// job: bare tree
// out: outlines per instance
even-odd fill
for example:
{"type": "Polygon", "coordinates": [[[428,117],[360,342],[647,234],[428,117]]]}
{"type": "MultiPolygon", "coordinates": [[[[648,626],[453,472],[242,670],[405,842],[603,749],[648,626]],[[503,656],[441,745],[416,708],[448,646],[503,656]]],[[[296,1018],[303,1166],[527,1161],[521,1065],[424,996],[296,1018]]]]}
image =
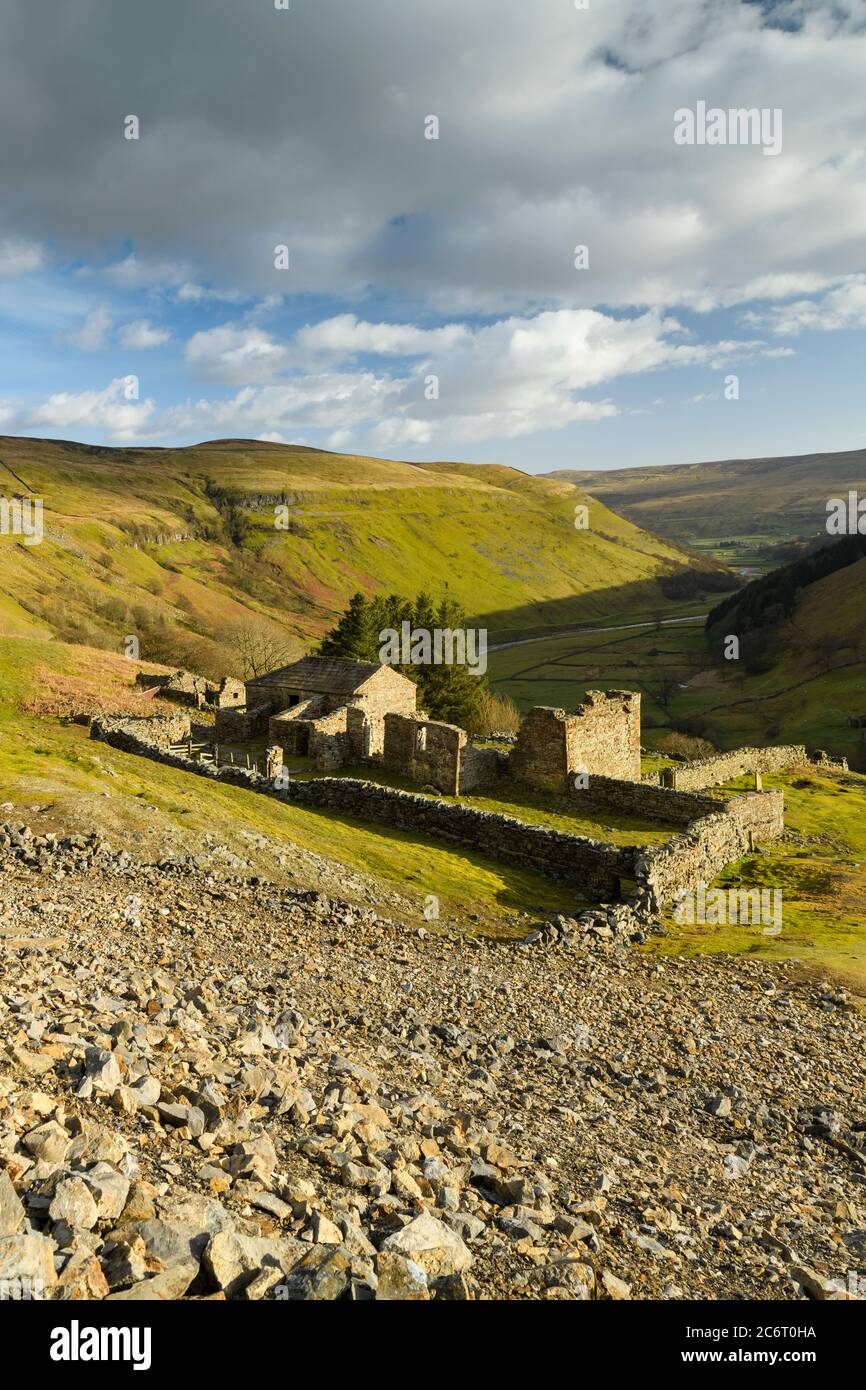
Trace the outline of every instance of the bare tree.
{"type": "Polygon", "coordinates": [[[654,680],[648,682],[648,690],[662,708],[667,709],[671,697],[676,691],[678,684],[678,674],[663,668],[657,672],[654,680]]]}
{"type": "Polygon", "coordinates": [[[231,648],[245,679],[255,679],[296,659],[301,653],[300,644],[286,636],[264,621],[249,620],[230,628],[225,635],[225,644],[231,648]]]}

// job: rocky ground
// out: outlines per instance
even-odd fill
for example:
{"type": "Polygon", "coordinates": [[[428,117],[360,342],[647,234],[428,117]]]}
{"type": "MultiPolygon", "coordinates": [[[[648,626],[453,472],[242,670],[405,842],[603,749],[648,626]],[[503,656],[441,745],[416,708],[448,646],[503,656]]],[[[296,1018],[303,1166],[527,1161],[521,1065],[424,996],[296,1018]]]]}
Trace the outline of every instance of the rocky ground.
{"type": "Polygon", "coordinates": [[[58,842],[11,823],[0,827],[0,1294],[13,1297],[40,1289],[51,1298],[432,1299],[777,1299],[862,1297],[866,1290],[866,1112],[863,1017],[833,985],[803,979],[797,967],[741,958],[657,959],[636,948],[628,919],[560,920],[522,942],[469,939],[443,923],[414,920],[361,882],[366,905],[254,877],[219,857],[143,864],[94,836],[58,842]]]}

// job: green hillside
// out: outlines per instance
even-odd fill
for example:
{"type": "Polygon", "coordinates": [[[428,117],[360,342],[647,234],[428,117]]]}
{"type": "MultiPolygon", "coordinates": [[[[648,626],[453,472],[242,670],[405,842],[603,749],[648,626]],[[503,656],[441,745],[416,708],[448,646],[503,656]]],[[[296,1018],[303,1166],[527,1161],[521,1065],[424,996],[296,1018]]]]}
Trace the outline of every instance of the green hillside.
{"type": "Polygon", "coordinates": [[[710,738],[714,727],[723,727],[726,744],[796,741],[823,747],[850,758],[853,767],[866,768],[865,730],[848,724],[849,717],[866,715],[866,557],[802,588],[792,614],[758,633],[767,668],[751,675],[737,662],[713,662],[672,699],[673,718],[702,721],[710,738]]]}
{"type": "Polygon", "coordinates": [[[355,591],[441,592],[445,584],[471,615],[491,629],[491,639],[664,606],[657,580],[690,562],[677,548],[643,532],[567,483],[534,478],[511,469],[452,464],[423,466],[253,441],[226,440],[180,449],[109,449],[66,442],[0,437],[1,488],[8,497],[25,488],[44,499],[44,541],[32,547],[13,536],[0,536],[0,632],[45,635],[119,651],[126,633],[139,636],[143,656],[213,672],[237,667],[239,630],[254,628],[264,637],[300,649],[325,633],[355,591]],[[582,501],[590,506],[589,530],[574,528],[574,508],[582,501]]]}
{"type": "MultiPolygon", "coordinates": [[[[747,659],[726,661],[707,637],[702,620],[627,626],[614,630],[551,635],[492,652],[489,669],[493,689],[514,699],[522,711],[538,703],[574,708],[588,687],[616,686],[642,692],[643,740],[648,747],[658,748],[676,728],[700,736],[723,748],[779,742],[802,742],[849,758],[853,768],[866,769],[866,730],[848,723],[850,717],[866,716],[866,557],[800,589],[792,613],[750,634],[760,669],[750,672],[747,659]]],[[[715,636],[741,632],[734,613],[728,622],[722,621],[715,636]]],[[[749,594],[751,585],[729,601],[732,608],[749,594]]]]}
{"type": "Polygon", "coordinates": [[[639,526],[682,544],[723,557],[730,563],[758,564],[774,546],[795,540],[807,540],[825,534],[826,502],[831,497],[845,495],[849,489],[866,490],[866,449],[768,458],[741,459],[605,471],[560,470],[547,475],[554,480],[572,481],[639,526]]]}
{"type": "Polygon", "coordinates": [[[101,710],[147,714],[177,710],[134,689],[139,664],[116,654],[44,638],[0,637],[0,805],[0,818],[29,822],[36,833],[77,833],[83,828],[100,831],[116,848],[126,847],[143,859],[214,851],[220,864],[235,854],[261,875],[367,902],[370,884],[398,914],[421,925],[427,894],[439,896],[443,921],[460,922],[468,932],[487,930],[504,937],[527,928],[518,917],[568,909],[573,899],[566,886],[550,882],[539,874],[397,829],[281,803],[251,791],[203,779],[90,740],[86,726],[72,717],[101,710]]]}

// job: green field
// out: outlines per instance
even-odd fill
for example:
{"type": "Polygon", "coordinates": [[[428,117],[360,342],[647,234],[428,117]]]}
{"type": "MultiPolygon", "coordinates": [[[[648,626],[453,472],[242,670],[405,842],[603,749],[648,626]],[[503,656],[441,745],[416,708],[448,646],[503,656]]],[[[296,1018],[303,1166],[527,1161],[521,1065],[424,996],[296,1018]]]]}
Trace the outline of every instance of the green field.
{"type": "Polygon", "coordinates": [[[263,835],[284,850],[299,885],[322,886],[304,857],[293,858],[293,850],[311,851],[351,870],[360,870],[416,901],[419,924],[427,894],[439,896],[442,918],[503,935],[527,931],[516,923],[518,914],[542,915],[554,909],[574,910],[574,893],[534,873],[389,828],[281,804],[253,792],[216,784],[89,740],[86,727],[46,712],[53,702],[60,708],[104,708],[159,711],[157,705],[138,696],[132,687],[138,664],[114,655],[42,639],[0,638],[0,800],[14,807],[0,816],[30,822],[35,832],[99,829],[111,842],[146,857],[200,850],[205,835],[254,862],[256,869],[274,876],[275,858],[251,849],[250,836],[263,835]]]}
{"type": "Polygon", "coordinates": [[[866,768],[864,729],[848,725],[849,716],[866,715],[866,561],[859,561],[805,588],[792,618],[775,629],[774,664],[770,670],[752,676],[737,662],[716,662],[708,650],[701,622],[552,637],[492,652],[489,663],[490,681],[497,693],[511,695],[523,711],[538,703],[574,709],[587,688],[625,687],[642,692],[643,744],[654,749],[672,728],[685,728],[722,748],[771,743],[802,743],[848,757],[853,768],[866,768]]]}

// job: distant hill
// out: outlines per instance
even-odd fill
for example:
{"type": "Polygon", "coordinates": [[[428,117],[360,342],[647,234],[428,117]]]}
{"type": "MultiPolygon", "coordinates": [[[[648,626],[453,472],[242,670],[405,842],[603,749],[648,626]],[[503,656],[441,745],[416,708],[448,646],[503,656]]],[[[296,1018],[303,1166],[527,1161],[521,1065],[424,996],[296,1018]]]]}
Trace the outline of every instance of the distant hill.
{"type": "Polygon", "coordinates": [[[857,579],[860,565],[866,558],[866,535],[853,535],[827,544],[821,548],[752,582],[714,607],[706,619],[706,631],[712,647],[722,649],[725,632],[740,634],[741,643],[750,643],[753,669],[769,669],[773,662],[774,648],[782,630],[791,624],[786,647],[793,645],[796,638],[807,639],[813,652],[844,636],[852,638],[851,646],[859,649],[866,621],[860,600],[862,594],[857,579]],[[846,601],[819,615],[819,621],[808,630],[803,625],[804,612],[815,613],[811,590],[823,580],[839,575],[836,584],[818,591],[823,594],[832,590],[838,598],[845,594],[846,601]],[[852,587],[858,601],[852,605],[847,596],[852,587]]]}
{"type": "Polygon", "coordinates": [[[812,538],[824,533],[827,500],[855,488],[866,492],[866,448],[844,452],[732,460],[604,471],[559,470],[546,476],[580,486],[637,525],[676,542],[750,563],[781,543],[812,538]]]}
{"type": "Polygon", "coordinates": [[[671,712],[679,724],[729,747],[738,743],[801,742],[847,756],[855,768],[866,768],[866,729],[851,721],[866,717],[866,537],[844,537],[818,553],[762,577],[715,607],[706,621],[713,666],[688,682],[672,701],[671,712]],[[740,636],[740,660],[725,660],[721,654],[726,634],[740,636]]]}
{"type": "Polygon", "coordinates": [[[250,630],[275,650],[287,643],[293,654],[328,631],[354,592],[450,593],[490,629],[492,642],[523,631],[666,607],[660,581],[685,572],[693,560],[672,544],[644,532],[566,481],[532,477],[513,469],[454,464],[419,465],[258,441],[220,440],[180,449],[108,448],[63,441],[0,437],[0,496],[29,491],[44,499],[44,541],[33,547],[13,536],[0,536],[0,633],[47,637],[120,651],[128,634],[140,638],[142,656],[211,672],[235,668],[250,630]],[[574,529],[574,508],[590,502],[590,530],[574,529]]]}

